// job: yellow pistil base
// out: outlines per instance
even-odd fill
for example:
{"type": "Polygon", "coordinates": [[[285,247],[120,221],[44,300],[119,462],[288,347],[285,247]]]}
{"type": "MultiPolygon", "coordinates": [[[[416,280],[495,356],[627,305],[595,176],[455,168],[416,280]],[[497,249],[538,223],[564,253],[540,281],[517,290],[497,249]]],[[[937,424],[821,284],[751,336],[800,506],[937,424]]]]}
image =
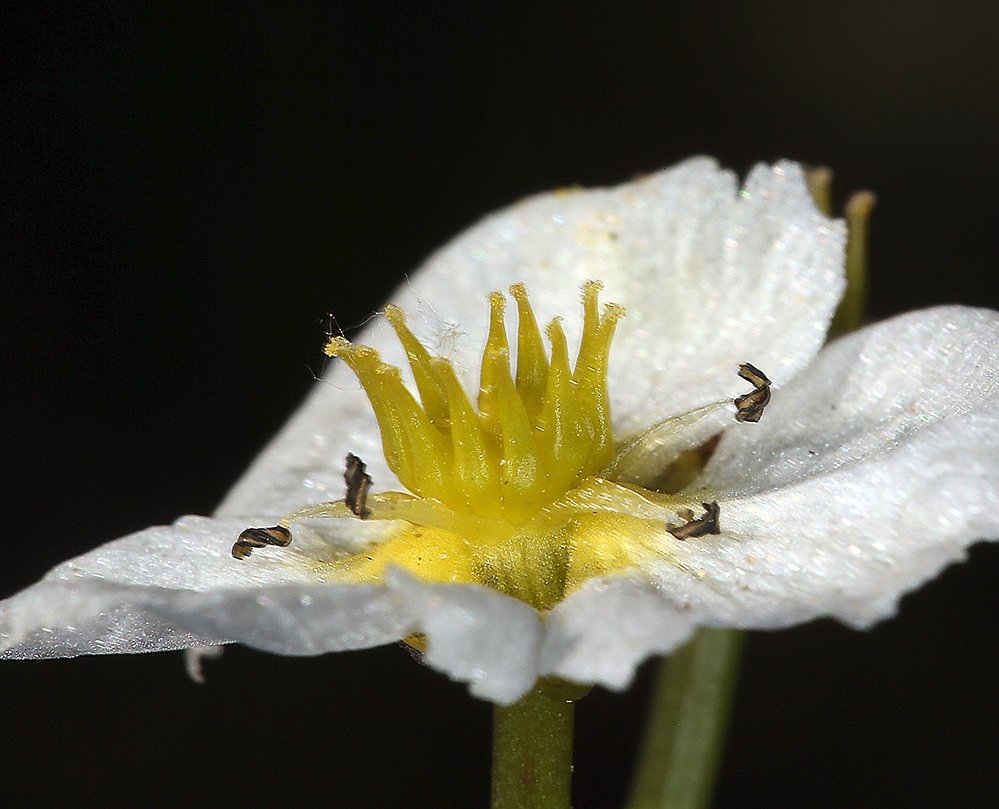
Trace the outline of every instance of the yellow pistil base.
{"type": "MultiPolygon", "coordinates": [[[[517,366],[512,372],[505,320],[505,298],[499,293],[490,294],[490,328],[483,356],[478,398],[473,407],[449,361],[432,356],[409,329],[402,311],[390,306],[385,313],[406,351],[419,394],[419,401],[404,384],[399,369],[384,363],[375,350],[336,337],[326,346],[327,355],[340,358],[353,370],[368,395],[377,419],[388,464],[411,494],[386,492],[366,498],[367,519],[394,521],[398,527],[384,541],[334,564],[337,575],[354,582],[380,581],[391,565],[429,581],[482,584],[520,599],[539,609],[549,609],[588,579],[668,555],[663,515],[676,506],[672,497],[600,478],[601,471],[613,466],[614,446],[606,381],[610,344],[623,308],[613,305],[598,306],[599,283],[584,285],[582,338],[575,365],[571,365],[564,331],[558,318],[547,325],[550,359],[523,284],[509,289],[518,309],[517,366]]],[[[304,508],[287,519],[317,517],[356,518],[342,502],[304,508]]]]}

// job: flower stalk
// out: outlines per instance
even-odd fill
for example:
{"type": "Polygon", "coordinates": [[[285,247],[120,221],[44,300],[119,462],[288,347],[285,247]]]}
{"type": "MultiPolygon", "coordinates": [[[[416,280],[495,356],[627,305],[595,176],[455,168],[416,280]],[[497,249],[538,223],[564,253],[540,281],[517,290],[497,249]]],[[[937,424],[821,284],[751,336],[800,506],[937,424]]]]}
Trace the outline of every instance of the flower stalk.
{"type": "Polygon", "coordinates": [[[571,789],[574,705],[573,696],[539,686],[510,706],[495,705],[494,712],[491,809],[568,809],[571,805],[571,789]]]}
{"type": "Polygon", "coordinates": [[[710,804],[729,720],[730,710],[737,680],[744,634],[739,630],[705,628],[700,630],[688,644],[660,663],[645,737],[627,809],[702,809],[710,804]]]}
{"type": "Polygon", "coordinates": [[[875,195],[869,191],[862,191],[854,194],[848,199],[845,208],[847,223],[846,268],[847,288],[834,317],[830,330],[829,336],[833,338],[854,331],[863,325],[865,315],[868,286],[867,266],[868,262],[868,239],[869,219],[876,201],[875,195]]]}

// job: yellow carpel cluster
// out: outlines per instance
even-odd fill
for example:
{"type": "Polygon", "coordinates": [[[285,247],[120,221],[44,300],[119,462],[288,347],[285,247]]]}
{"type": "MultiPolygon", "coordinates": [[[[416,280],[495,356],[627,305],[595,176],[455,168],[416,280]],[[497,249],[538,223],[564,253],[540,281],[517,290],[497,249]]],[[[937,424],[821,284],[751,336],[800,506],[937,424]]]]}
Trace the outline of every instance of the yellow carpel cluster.
{"type": "Polygon", "coordinates": [[[524,286],[517,283],[510,290],[518,308],[517,365],[513,373],[505,323],[505,299],[499,292],[490,294],[490,327],[482,361],[478,400],[473,407],[449,361],[431,356],[409,328],[402,310],[388,306],[386,315],[406,351],[419,394],[419,401],[407,388],[398,369],[383,362],[375,350],[334,337],[326,347],[327,355],[340,358],[354,371],[370,400],[380,429],[386,462],[404,485],[418,497],[435,499],[450,509],[513,525],[525,524],[585,476],[596,474],[608,461],[614,449],[606,382],[609,349],[615,328],[624,311],[613,303],[599,310],[597,281],[584,286],[582,339],[575,366],[571,366],[566,338],[559,319],[553,320],[545,330],[552,349],[550,360],[524,286]]]}
{"type": "MultiPolygon", "coordinates": [[[[380,429],[386,462],[409,491],[368,494],[364,518],[391,521],[394,527],[383,540],[334,563],[334,575],[352,582],[381,581],[389,567],[399,567],[428,581],[484,584],[542,609],[549,609],[589,578],[624,569],[665,553],[666,517],[675,506],[669,496],[602,478],[601,471],[612,468],[615,449],[607,390],[608,359],[615,326],[625,312],[619,305],[598,306],[599,283],[589,282],[583,288],[583,322],[580,346],[574,366],[570,361],[566,337],[559,318],[546,327],[549,354],[523,284],[509,289],[518,311],[516,370],[512,366],[505,322],[505,298],[499,292],[489,295],[490,325],[482,360],[478,397],[473,406],[449,361],[431,355],[408,327],[402,311],[390,305],[385,312],[407,354],[419,398],[405,386],[400,370],[382,361],[375,350],[334,337],[326,347],[327,355],[340,358],[353,370],[369,398],[380,429]]],[[[358,518],[342,501],[303,508],[285,520],[285,524],[305,518],[358,518]]]]}

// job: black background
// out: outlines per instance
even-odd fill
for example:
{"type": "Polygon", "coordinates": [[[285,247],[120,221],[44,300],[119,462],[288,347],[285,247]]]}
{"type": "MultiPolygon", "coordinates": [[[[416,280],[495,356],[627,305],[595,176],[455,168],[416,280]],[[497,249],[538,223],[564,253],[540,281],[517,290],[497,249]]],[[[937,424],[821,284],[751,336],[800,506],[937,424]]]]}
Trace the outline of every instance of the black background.
{"type": "MultiPolygon", "coordinates": [[[[2,47],[2,211],[3,499],[5,518],[0,596],[26,586],[63,557],[183,513],[208,513],[312,384],[329,311],[346,327],[359,323],[428,252],[481,215],[528,193],[570,183],[607,184],[705,152],[743,173],[756,161],[787,157],[834,166],[840,192],[869,186],[879,194],[873,234],[872,318],[945,301],[996,307],[997,68],[995,4],[896,3],[774,4],[769,13],[746,4],[593,4],[521,10],[495,3],[472,12],[422,4],[217,4],[60,3],[30,12],[6,3],[0,13],[2,47]]],[[[234,648],[208,667],[208,685],[188,682],[177,654],[0,665],[0,782],[32,789],[37,806],[76,801],[152,805],[484,806],[488,796],[489,706],[392,648],[313,659],[283,659],[234,648]]],[[[900,618],[864,634],[827,622],[750,638],[717,807],[991,806],[999,790],[995,652],[998,549],[984,547],[903,604],[900,618]]],[[[576,807],[620,805],[652,673],[648,664],[624,695],[596,689],[577,709],[576,807]]]]}

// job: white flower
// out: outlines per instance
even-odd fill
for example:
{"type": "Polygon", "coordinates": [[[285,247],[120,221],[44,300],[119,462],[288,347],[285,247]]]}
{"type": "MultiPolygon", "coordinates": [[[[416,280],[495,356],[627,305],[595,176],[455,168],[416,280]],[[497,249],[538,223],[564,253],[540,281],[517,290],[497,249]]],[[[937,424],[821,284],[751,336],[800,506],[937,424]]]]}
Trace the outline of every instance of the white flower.
{"type": "MultiPolygon", "coordinates": [[[[496,325],[502,302],[486,294],[523,282],[532,301],[516,286],[522,337],[531,306],[543,323],[561,315],[569,345],[583,345],[594,368],[616,327],[607,380],[609,422],[599,373],[577,388],[597,392],[575,408],[600,450],[561,486],[549,468],[520,499],[489,498],[490,486],[522,483],[502,470],[479,492],[473,474],[446,469],[432,486],[423,467],[451,452],[388,464],[369,401],[347,366],[366,363],[345,343],[333,348],[344,357],[228,496],[215,518],[191,517],[118,540],[54,568],[41,582],[0,604],[0,648],[7,659],[189,648],[236,642],[283,654],[303,655],[374,646],[405,638],[426,648],[425,661],[495,702],[511,703],[543,675],[624,688],[642,658],[674,649],[700,625],[774,629],[828,614],[860,628],[891,615],[900,597],[964,554],[971,541],[999,536],[999,314],[948,306],[899,317],[821,347],[842,288],[843,225],[816,212],[796,164],[756,167],[740,192],[734,175],[700,158],[616,189],[538,195],[484,220],[437,253],[398,293],[389,317],[376,320],[356,341],[377,348],[385,362],[408,363],[390,324],[404,309],[454,367],[465,390],[476,390],[483,344],[487,363],[505,357],[496,325]],[[249,559],[232,558],[235,537],[250,525],[270,525],[304,505],[343,498],[343,460],[348,452],[363,458],[372,477],[371,519],[352,519],[341,504],[323,507],[336,519],[295,522],[290,547],[257,549],[249,559]],[[760,424],[738,423],[730,400],[748,390],[734,373],[748,361],[774,379],[774,397],[760,424]],[[677,457],[723,430],[723,437],[698,477],[679,493],[657,493],[677,457]],[[535,525],[540,518],[546,528],[526,532],[542,545],[511,549],[498,525],[535,525]],[[718,533],[677,529],[718,503],[718,533]],[[623,306],[597,315],[595,279],[603,284],[602,296],[623,306]],[[494,541],[503,548],[483,562],[480,545],[494,541]],[[405,477],[418,498],[384,493],[402,490],[405,477]],[[581,287],[589,319],[578,317],[581,287]]],[[[512,394],[493,400],[504,413],[521,401],[512,394]]],[[[464,423],[445,408],[436,423],[464,423]]],[[[438,383],[451,372],[437,362],[438,383]]]]}

